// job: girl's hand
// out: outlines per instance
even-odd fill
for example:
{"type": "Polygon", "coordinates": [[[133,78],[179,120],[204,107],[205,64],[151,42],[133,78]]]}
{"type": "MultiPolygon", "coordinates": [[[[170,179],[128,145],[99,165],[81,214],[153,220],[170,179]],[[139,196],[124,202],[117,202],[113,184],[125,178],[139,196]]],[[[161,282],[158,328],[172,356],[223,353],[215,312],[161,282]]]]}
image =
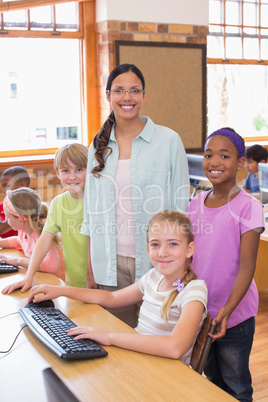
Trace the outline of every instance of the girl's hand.
{"type": "Polygon", "coordinates": [[[87,288],[90,289],[99,289],[99,285],[95,282],[93,274],[89,274],[88,272],[87,284],[87,288]]]}
{"type": "Polygon", "coordinates": [[[66,331],[69,336],[74,336],[75,341],[76,340],[81,339],[90,339],[95,341],[103,345],[109,346],[111,343],[110,336],[111,332],[104,330],[91,327],[83,327],[79,326],[81,327],[76,327],[66,331]]]}
{"type": "Polygon", "coordinates": [[[29,295],[28,302],[40,302],[46,300],[54,299],[60,296],[61,294],[60,289],[61,288],[56,286],[50,285],[35,285],[31,290],[29,295]],[[40,296],[36,297],[35,296],[37,295],[38,295],[40,296]],[[38,294],[42,294],[44,295],[40,295],[38,294]]]}
{"type": "Polygon", "coordinates": [[[19,282],[17,282],[11,285],[6,286],[2,291],[2,294],[10,294],[14,291],[20,288],[22,293],[26,292],[31,286],[32,284],[31,280],[28,280],[26,279],[19,282]]]}
{"type": "Polygon", "coordinates": [[[2,261],[6,262],[6,263],[11,265],[18,266],[18,263],[17,258],[14,258],[8,257],[4,255],[0,254],[0,261],[2,261]]]}
{"type": "Polygon", "coordinates": [[[223,337],[225,335],[229,318],[230,314],[231,313],[228,313],[225,307],[221,307],[218,311],[217,315],[215,319],[213,319],[212,324],[215,325],[216,325],[216,330],[214,334],[215,335],[209,334],[209,336],[214,340],[219,339],[223,337]]]}

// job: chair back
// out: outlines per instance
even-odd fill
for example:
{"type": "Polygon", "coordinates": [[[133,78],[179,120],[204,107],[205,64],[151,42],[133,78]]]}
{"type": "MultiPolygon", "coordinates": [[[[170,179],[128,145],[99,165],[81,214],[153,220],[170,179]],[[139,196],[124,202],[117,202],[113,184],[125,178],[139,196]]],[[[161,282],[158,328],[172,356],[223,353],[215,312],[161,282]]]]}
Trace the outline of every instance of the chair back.
{"type": "Polygon", "coordinates": [[[195,343],[192,354],[190,364],[192,368],[200,374],[204,371],[204,369],[207,359],[210,348],[211,347],[212,339],[208,336],[209,332],[213,334],[215,332],[216,326],[212,324],[212,317],[208,314],[207,314],[195,343]]]}

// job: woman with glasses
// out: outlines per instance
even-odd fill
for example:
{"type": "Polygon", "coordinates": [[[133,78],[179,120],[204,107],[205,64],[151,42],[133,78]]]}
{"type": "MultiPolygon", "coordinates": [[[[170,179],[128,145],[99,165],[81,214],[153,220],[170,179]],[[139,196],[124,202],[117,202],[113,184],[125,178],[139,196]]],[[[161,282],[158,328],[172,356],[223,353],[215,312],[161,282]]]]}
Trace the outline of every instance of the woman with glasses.
{"type": "MultiPolygon", "coordinates": [[[[91,262],[92,274],[88,278],[88,287],[113,291],[126,287],[142,277],[151,267],[146,248],[146,232],[148,224],[153,215],[166,209],[186,211],[189,198],[189,184],[187,159],[182,142],[178,134],[169,128],[154,124],[149,117],[141,117],[140,113],[145,97],[145,81],[141,72],[135,65],[126,63],[118,66],[109,74],[106,89],[106,96],[112,111],[95,137],[89,151],[82,231],[89,239],[89,262],[91,262]]],[[[127,309],[111,312],[133,327],[136,326],[138,309],[132,306],[127,309]]]]}

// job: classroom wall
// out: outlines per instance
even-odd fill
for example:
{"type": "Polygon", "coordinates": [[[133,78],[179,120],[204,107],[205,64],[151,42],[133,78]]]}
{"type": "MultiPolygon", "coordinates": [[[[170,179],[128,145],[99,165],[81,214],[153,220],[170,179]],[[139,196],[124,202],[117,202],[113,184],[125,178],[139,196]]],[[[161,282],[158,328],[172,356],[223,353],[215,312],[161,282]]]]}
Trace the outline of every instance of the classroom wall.
{"type": "Polygon", "coordinates": [[[96,19],[98,66],[98,73],[100,105],[101,123],[103,123],[110,111],[108,103],[106,99],[105,90],[107,79],[110,72],[116,65],[115,40],[172,43],[186,43],[206,44],[208,31],[208,0],[164,0],[136,0],[132,3],[121,0],[97,0],[96,5],[96,19]]]}
{"type": "MultiPolygon", "coordinates": [[[[105,89],[107,78],[110,72],[115,66],[115,40],[184,43],[195,43],[206,44],[208,31],[208,6],[209,0],[136,0],[132,2],[124,0],[96,0],[96,24],[97,44],[98,66],[98,78],[101,114],[101,122],[105,120],[110,111],[108,103],[105,96],[105,89]]],[[[38,162],[27,162],[27,164],[23,164],[29,171],[32,178],[31,187],[37,191],[43,200],[49,203],[54,196],[61,193],[62,189],[53,169],[53,160],[45,164],[38,162]]],[[[4,164],[1,163],[0,170],[0,175],[4,169],[16,163],[4,164]]],[[[4,196],[0,191],[0,202],[4,196]]]]}
{"type": "Polygon", "coordinates": [[[96,18],[97,22],[108,20],[135,21],[175,24],[204,25],[208,25],[209,17],[209,0],[136,0],[131,3],[129,1],[121,0],[97,0],[96,5],[96,18]]]}
{"type": "MultiPolygon", "coordinates": [[[[63,191],[61,184],[55,173],[53,166],[53,160],[43,164],[29,161],[26,163],[11,163],[1,164],[0,171],[0,177],[4,170],[12,166],[19,165],[24,166],[28,171],[31,177],[30,188],[34,189],[40,196],[42,200],[49,205],[52,199],[57,195],[61,194],[63,191]]],[[[3,191],[0,191],[0,201],[2,201],[4,197],[3,191]]]]}

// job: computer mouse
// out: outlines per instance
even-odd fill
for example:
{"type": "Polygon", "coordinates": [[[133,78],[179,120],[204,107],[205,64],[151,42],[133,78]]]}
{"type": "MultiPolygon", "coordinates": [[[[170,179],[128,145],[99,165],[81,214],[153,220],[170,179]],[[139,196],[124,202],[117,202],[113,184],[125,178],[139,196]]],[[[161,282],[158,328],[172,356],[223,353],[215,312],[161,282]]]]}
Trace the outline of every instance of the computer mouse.
{"type": "Polygon", "coordinates": [[[53,307],[55,306],[53,301],[51,300],[46,300],[38,302],[35,303],[32,301],[28,303],[27,303],[25,307],[27,308],[31,308],[33,307],[37,308],[42,307],[53,307]]]}

